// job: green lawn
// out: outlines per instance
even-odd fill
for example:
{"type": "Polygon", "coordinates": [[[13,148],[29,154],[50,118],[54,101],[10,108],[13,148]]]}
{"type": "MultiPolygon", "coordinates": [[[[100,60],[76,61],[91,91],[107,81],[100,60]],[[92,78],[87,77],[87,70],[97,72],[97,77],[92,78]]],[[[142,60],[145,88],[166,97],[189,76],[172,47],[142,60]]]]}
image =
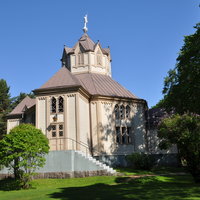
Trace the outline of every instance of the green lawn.
{"type": "MultiPolygon", "coordinates": [[[[131,177],[133,175],[137,173],[133,171],[127,170],[130,176],[122,176],[118,177],[114,176],[107,176],[82,178],[66,179],[53,179],[33,180],[33,189],[27,190],[12,190],[8,191],[8,188],[5,181],[0,181],[0,200],[33,200],[54,199],[79,200],[77,199],[94,200],[101,200],[105,199],[114,200],[123,200],[130,199],[132,200],[137,199],[146,200],[150,199],[155,200],[189,200],[189,199],[193,200],[200,199],[200,185],[194,183],[192,178],[189,174],[185,175],[175,176],[177,175],[161,176],[156,176],[139,178],[135,179],[131,177]]],[[[141,174],[141,171],[138,173],[141,174]]]]}

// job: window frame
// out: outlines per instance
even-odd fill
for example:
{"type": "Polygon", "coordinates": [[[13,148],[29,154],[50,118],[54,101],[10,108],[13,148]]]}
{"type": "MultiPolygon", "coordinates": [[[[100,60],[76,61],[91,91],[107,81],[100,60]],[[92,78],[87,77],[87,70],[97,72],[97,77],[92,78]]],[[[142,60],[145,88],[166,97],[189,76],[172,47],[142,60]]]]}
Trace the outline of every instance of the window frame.
{"type": "Polygon", "coordinates": [[[63,138],[64,136],[64,123],[51,123],[50,126],[51,127],[50,130],[50,136],[52,139],[55,138],[63,138]],[[61,136],[60,133],[62,130],[63,134],[61,136]],[[55,126],[55,128],[53,131],[52,127],[55,126]],[[60,127],[62,124],[62,129],[60,129],[60,127]],[[55,131],[55,136],[53,136],[53,134],[55,131]]]}

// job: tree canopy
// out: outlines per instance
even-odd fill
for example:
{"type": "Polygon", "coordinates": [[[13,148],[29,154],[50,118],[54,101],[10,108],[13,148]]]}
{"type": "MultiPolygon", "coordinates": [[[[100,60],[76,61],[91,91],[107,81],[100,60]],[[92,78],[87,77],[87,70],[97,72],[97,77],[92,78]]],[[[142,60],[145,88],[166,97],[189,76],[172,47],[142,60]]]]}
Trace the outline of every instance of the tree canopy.
{"type": "Polygon", "coordinates": [[[2,138],[2,136],[6,134],[6,116],[10,110],[10,95],[9,91],[10,89],[7,84],[5,80],[4,79],[0,79],[0,138],[2,138]]]}
{"type": "Polygon", "coordinates": [[[21,92],[18,96],[11,98],[10,95],[9,90],[10,92],[10,88],[7,84],[6,80],[2,79],[0,79],[0,140],[5,135],[7,131],[6,132],[7,126],[6,127],[7,123],[6,115],[20,103],[27,95],[32,98],[34,98],[35,97],[33,93],[25,93],[21,92]]]}
{"type": "Polygon", "coordinates": [[[7,134],[0,142],[0,164],[9,168],[13,170],[16,179],[22,180],[23,187],[27,187],[27,183],[29,182],[30,178],[33,173],[38,167],[42,167],[45,163],[44,155],[48,153],[49,149],[48,140],[42,132],[42,131],[29,124],[22,124],[10,130],[10,134],[7,134]]]}
{"type": "Polygon", "coordinates": [[[159,147],[162,149],[168,149],[173,145],[177,145],[179,155],[182,160],[182,161],[186,161],[187,167],[193,176],[196,182],[200,182],[200,116],[192,114],[188,115],[189,114],[179,115],[177,114],[163,120],[162,121],[158,127],[158,136],[161,140],[159,147]]]}
{"type": "Polygon", "coordinates": [[[168,110],[174,109],[177,113],[182,114],[186,112],[196,113],[200,114],[200,22],[195,27],[196,31],[195,33],[185,37],[183,46],[180,51],[177,61],[176,67],[168,72],[168,76],[164,79],[164,87],[163,89],[164,99],[159,102],[156,107],[164,107],[168,110]]]}

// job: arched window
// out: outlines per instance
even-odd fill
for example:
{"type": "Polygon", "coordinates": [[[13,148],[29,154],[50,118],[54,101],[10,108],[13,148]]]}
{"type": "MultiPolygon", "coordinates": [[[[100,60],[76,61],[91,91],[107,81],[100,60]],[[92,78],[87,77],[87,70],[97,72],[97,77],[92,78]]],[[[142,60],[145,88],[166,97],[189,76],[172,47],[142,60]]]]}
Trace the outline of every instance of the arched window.
{"type": "Polygon", "coordinates": [[[61,97],[59,97],[58,102],[58,112],[63,112],[64,110],[64,99],[61,97]]]}
{"type": "Polygon", "coordinates": [[[126,118],[130,118],[130,106],[128,104],[126,107],[126,118]]]}
{"type": "Polygon", "coordinates": [[[51,103],[51,111],[52,113],[56,113],[56,99],[53,97],[52,96],[51,103]]]}
{"type": "Polygon", "coordinates": [[[123,119],[125,118],[125,109],[124,105],[121,105],[120,108],[120,118],[123,119]]]}
{"type": "Polygon", "coordinates": [[[115,113],[115,119],[119,119],[119,108],[118,104],[116,104],[114,109],[115,113]]]}

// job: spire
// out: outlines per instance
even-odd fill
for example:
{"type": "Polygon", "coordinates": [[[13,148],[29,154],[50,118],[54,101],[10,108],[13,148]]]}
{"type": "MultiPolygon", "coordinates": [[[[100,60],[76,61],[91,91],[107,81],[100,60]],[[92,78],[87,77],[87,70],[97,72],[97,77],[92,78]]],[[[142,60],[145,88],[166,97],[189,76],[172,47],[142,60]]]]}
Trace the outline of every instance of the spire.
{"type": "Polygon", "coordinates": [[[87,25],[88,22],[87,15],[87,14],[84,16],[84,25],[83,30],[85,34],[88,30],[87,25]]]}

